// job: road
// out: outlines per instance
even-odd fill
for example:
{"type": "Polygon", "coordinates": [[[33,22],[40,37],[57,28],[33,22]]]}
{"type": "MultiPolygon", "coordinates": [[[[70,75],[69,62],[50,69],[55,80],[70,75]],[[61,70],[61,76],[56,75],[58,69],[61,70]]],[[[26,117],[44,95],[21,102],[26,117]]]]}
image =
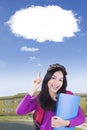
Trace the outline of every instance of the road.
{"type": "MultiPolygon", "coordinates": [[[[12,122],[0,122],[0,130],[34,130],[34,126],[31,124],[20,123],[12,122]]],[[[83,130],[87,130],[87,124],[86,123],[83,125],[77,127],[80,128],[83,130]]]]}
{"type": "Polygon", "coordinates": [[[19,123],[11,122],[0,122],[0,130],[34,130],[34,127],[32,125],[19,123]]]}

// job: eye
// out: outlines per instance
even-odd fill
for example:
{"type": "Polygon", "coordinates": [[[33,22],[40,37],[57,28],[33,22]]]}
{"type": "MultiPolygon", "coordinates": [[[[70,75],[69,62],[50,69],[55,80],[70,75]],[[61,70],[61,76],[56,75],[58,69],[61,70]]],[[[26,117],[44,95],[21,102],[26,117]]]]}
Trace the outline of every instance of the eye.
{"type": "Polygon", "coordinates": [[[63,79],[59,79],[59,81],[63,82],[63,79]]]}
{"type": "Polygon", "coordinates": [[[55,79],[56,77],[54,75],[50,78],[55,79]]]}

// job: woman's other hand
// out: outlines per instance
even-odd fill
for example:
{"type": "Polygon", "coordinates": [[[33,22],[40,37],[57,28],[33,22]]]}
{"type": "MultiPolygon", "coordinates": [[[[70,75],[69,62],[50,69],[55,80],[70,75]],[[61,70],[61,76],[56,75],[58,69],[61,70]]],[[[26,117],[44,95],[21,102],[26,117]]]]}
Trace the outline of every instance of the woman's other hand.
{"type": "Polygon", "coordinates": [[[55,116],[53,116],[51,120],[51,127],[56,128],[62,127],[65,126],[69,126],[70,122],[69,120],[65,120],[59,117],[55,116]]]}

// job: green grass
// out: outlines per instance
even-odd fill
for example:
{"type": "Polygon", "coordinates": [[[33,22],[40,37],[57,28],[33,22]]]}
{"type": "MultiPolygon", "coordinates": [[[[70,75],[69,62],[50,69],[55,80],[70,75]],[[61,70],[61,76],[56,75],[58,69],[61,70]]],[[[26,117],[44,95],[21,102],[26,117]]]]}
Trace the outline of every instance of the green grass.
{"type": "Polygon", "coordinates": [[[75,130],[83,130],[80,128],[75,128],[75,130]]]}
{"type": "Polygon", "coordinates": [[[3,122],[8,121],[12,122],[10,121],[14,122],[12,121],[17,122],[25,122],[32,123],[33,122],[33,118],[32,120],[31,116],[0,116],[0,121],[5,121],[3,122]]]}

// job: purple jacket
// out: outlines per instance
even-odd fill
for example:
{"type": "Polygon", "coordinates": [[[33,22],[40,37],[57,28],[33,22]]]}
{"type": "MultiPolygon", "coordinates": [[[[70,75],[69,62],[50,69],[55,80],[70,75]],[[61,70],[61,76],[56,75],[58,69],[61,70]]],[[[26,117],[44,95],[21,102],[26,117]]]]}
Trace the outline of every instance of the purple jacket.
{"type": "MultiPolygon", "coordinates": [[[[18,106],[16,110],[16,113],[19,115],[24,115],[33,111],[37,110],[37,99],[36,101],[37,97],[36,96],[32,97],[31,95],[27,94],[25,96],[21,101],[18,106]]],[[[44,117],[42,122],[40,126],[40,130],[52,130],[51,124],[51,120],[52,116],[55,116],[55,112],[49,111],[48,111],[44,113],[44,117]]],[[[85,117],[80,107],[79,108],[77,117],[74,118],[70,120],[70,124],[69,127],[72,127],[77,126],[85,122],[85,117]]],[[[72,94],[69,90],[67,93],[68,94],[72,94]]]]}

